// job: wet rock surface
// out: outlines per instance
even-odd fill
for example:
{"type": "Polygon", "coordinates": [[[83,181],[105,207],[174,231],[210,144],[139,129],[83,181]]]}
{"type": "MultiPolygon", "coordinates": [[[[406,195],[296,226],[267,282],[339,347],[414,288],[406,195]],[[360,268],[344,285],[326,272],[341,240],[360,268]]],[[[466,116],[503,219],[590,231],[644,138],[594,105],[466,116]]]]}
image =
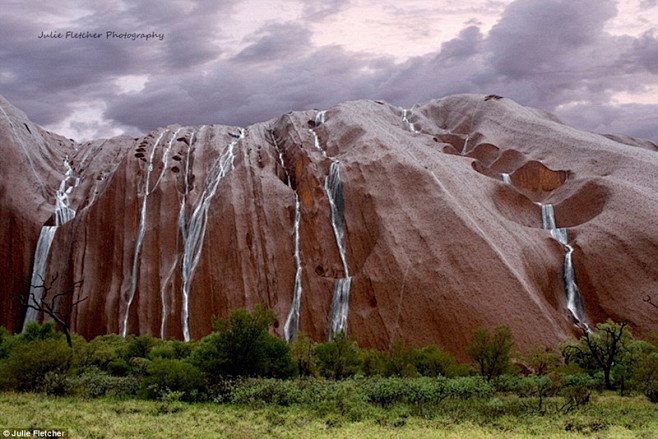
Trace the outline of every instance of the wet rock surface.
{"type": "Polygon", "coordinates": [[[565,248],[542,225],[542,204],[552,204],[558,228],[567,228],[575,275],[589,326],[610,317],[630,321],[638,333],[657,329],[658,314],[641,300],[658,285],[658,157],[653,142],[584,132],[565,126],[551,116],[504,98],[479,95],[455,95],[402,109],[376,101],[347,102],[328,109],[320,119],[316,111],[293,112],[276,119],[242,128],[217,125],[160,128],[140,138],[119,137],[80,144],[40,129],[4,99],[0,99],[0,145],[1,267],[0,324],[18,332],[26,315],[14,296],[29,294],[37,244],[42,227],[56,224],[58,192],[70,166],[78,185],[67,182],[66,204],[76,215],[58,226],[47,256],[45,278],[56,275],[60,290],[82,281],[71,300],[87,297],[71,313],[70,328],[88,337],[111,332],[197,339],[211,332],[212,316],[227,316],[230,309],[264,303],[278,313],[277,334],[282,335],[297,290],[299,303],[297,329],[325,341],[337,316],[333,303],[336,284],[350,279],[346,329],[364,347],[387,348],[400,337],[418,345],[436,343],[461,357],[474,327],[509,324],[520,349],[541,344],[554,346],[578,330],[567,308],[563,275],[565,248]],[[335,161],[339,163],[342,196],[339,216],[333,210],[325,182],[335,161]],[[343,218],[344,243],[335,237],[335,217],[343,218]]]}

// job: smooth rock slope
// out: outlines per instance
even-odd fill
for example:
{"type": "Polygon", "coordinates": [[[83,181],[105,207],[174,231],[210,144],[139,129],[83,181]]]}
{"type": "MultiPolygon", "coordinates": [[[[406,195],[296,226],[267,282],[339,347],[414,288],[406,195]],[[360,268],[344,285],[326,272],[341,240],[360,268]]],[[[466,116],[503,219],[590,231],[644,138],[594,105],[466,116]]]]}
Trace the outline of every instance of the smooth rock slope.
{"type": "Polygon", "coordinates": [[[509,324],[520,349],[541,344],[554,346],[583,326],[611,318],[629,321],[639,333],[658,329],[658,313],[641,299],[656,291],[658,273],[658,148],[653,142],[577,131],[549,115],[497,96],[455,95],[401,109],[379,101],[350,101],[322,111],[299,111],[247,127],[214,125],[160,128],[140,138],[119,137],[79,144],[43,130],[5,100],[0,98],[0,209],[0,286],[0,324],[18,332],[31,317],[14,297],[30,295],[30,285],[57,275],[55,291],[83,282],[60,306],[88,297],[71,311],[70,328],[88,337],[106,333],[150,334],[166,338],[197,339],[211,332],[212,316],[227,316],[230,309],[264,303],[278,313],[277,334],[292,339],[301,330],[322,341],[338,330],[346,330],[364,347],[386,348],[401,337],[417,345],[437,343],[460,357],[474,327],[509,324]],[[568,251],[585,315],[578,316],[568,309],[564,274],[568,251]],[[544,227],[542,205],[553,205],[555,226],[544,227]],[[52,243],[45,242],[44,230],[52,234],[52,243]]]}

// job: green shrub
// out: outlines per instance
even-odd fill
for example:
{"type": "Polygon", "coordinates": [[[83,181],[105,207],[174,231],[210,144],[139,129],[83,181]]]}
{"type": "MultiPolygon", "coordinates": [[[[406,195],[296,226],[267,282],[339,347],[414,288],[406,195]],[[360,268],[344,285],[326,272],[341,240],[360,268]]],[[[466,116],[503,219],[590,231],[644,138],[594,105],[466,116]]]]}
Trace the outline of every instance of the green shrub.
{"type": "Polygon", "coordinates": [[[243,404],[255,404],[262,403],[286,406],[302,402],[303,398],[303,392],[298,385],[296,381],[290,380],[268,379],[248,379],[236,381],[235,386],[232,390],[231,398],[231,402],[243,404]]]}
{"type": "Polygon", "coordinates": [[[449,397],[458,399],[481,398],[488,398],[493,395],[495,389],[492,383],[480,376],[475,376],[473,377],[459,377],[450,379],[446,381],[446,390],[449,397]]]}
{"type": "Polygon", "coordinates": [[[65,394],[81,398],[94,398],[106,396],[121,397],[127,397],[136,395],[140,384],[140,378],[133,376],[113,376],[106,372],[95,367],[91,367],[86,369],[81,373],[77,375],[69,375],[65,377],[65,394]]]}
{"type": "Polygon", "coordinates": [[[207,336],[193,349],[190,361],[206,374],[210,381],[220,380],[227,376],[253,376],[286,378],[294,375],[296,368],[290,355],[290,347],[282,340],[269,334],[268,329],[275,321],[274,313],[259,305],[252,313],[244,309],[233,311],[229,319],[219,319],[215,321],[216,332],[207,336]]]}
{"type": "Polygon", "coordinates": [[[315,350],[321,375],[328,378],[339,379],[343,379],[355,375],[359,369],[360,363],[360,357],[358,348],[355,341],[348,339],[344,332],[340,332],[332,341],[317,345],[315,350]]]}
{"type": "Polygon", "coordinates": [[[514,393],[523,398],[537,396],[547,396],[551,394],[556,385],[551,377],[547,375],[533,375],[529,376],[509,375],[504,375],[497,378],[493,381],[496,391],[501,392],[514,393]]]}
{"type": "Polygon", "coordinates": [[[373,378],[365,381],[364,389],[367,397],[370,402],[386,407],[403,400],[406,391],[404,383],[409,379],[391,378],[373,378]]]}
{"type": "Polygon", "coordinates": [[[634,370],[634,379],[637,386],[651,402],[658,403],[658,353],[652,353],[643,357],[638,360],[634,370]]]}
{"type": "Polygon", "coordinates": [[[366,394],[362,386],[362,382],[358,380],[348,379],[340,381],[323,381],[324,390],[321,398],[314,397],[311,405],[320,416],[336,415],[341,419],[346,419],[352,422],[358,421],[369,415],[371,407],[368,403],[366,394]]]}
{"type": "Polygon", "coordinates": [[[468,365],[460,365],[457,361],[455,357],[443,351],[437,345],[430,345],[416,351],[416,369],[420,375],[429,377],[444,376],[449,378],[468,375],[469,369],[468,365]]]}
{"type": "Polygon", "coordinates": [[[149,354],[149,358],[152,359],[158,358],[182,360],[188,358],[192,352],[193,344],[175,340],[163,340],[151,348],[149,354]]]}
{"type": "Polygon", "coordinates": [[[564,377],[564,385],[559,393],[565,398],[565,403],[561,411],[567,412],[573,410],[574,408],[586,405],[591,401],[592,389],[596,384],[596,380],[585,374],[577,374],[564,377]]]}
{"type": "Polygon", "coordinates": [[[559,354],[544,346],[538,346],[540,347],[530,349],[526,355],[519,358],[522,364],[526,365],[531,370],[534,375],[545,375],[554,371],[562,365],[562,359],[559,354]]]}
{"type": "Polygon", "coordinates": [[[0,327],[0,361],[8,356],[14,341],[14,336],[7,330],[3,327],[0,327]]]}
{"type": "Polygon", "coordinates": [[[360,349],[360,357],[361,371],[366,376],[385,376],[386,372],[386,353],[373,349],[360,349]]]}
{"type": "Polygon", "coordinates": [[[159,399],[171,392],[180,392],[180,399],[187,401],[191,401],[198,398],[204,386],[204,378],[202,372],[192,365],[184,361],[178,360],[157,358],[148,365],[146,371],[146,377],[143,379],[140,391],[140,395],[150,399],[159,399]]]}
{"type": "Polygon", "coordinates": [[[315,352],[315,344],[308,335],[302,332],[299,332],[295,341],[291,345],[291,357],[297,368],[298,375],[303,377],[310,376],[317,377],[319,374],[315,352]]]}
{"type": "Polygon", "coordinates": [[[109,362],[106,367],[107,372],[112,375],[121,377],[126,376],[130,373],[131,369],[128,363],[123,358],[119,358],[109,362]]]}
{"type": "Polygon", "coordinates": [[[34,321],[28,323],[22,333],[16,336],[18,342],[28,342],[40,340],[59,340],[64,338],[63,334],[55,330],[55,324],[50,321],[40,324],[34,321]]]}
{"type": "Polygon", "coordinates": [[[95,366],[102,370],[106,370],[110,364],[119,361],[123,361],[127,366],[127,362],[123,358],[123,353],[126,349],[126,340],[122,337],[116,334],[99,336],[88,342],[80,354],[81,360],[80,367],[86,367],[95,366]]]}
{"type": "Polygon", "coordinates": [[[415,349],[403,339],[398,339],[393,345],[387,359],[385,373],[386,376],[415,377],[419,374],[416,367],[418,357],[416,349],[415,349]]]}
{"type": "Polygon", "coordinates": [[[133,358],[148,358],[152,348],[158,344],[158,339],[148,335],[134,336],[136,335],[130,335],[125,339],[125,343],[122,346],[121,353],[121,357],[129,362],[133,358]]]}
{"type": "Polygon", "coordinates": [[[0,362],[0,388],[8,390],[30,391],[38,389],[43,383],[47,374],[51,372],[60,373],[66,372],[69,368],[72,353],[61,333],[59,338],[51,338],[41,339],[30,336],[22,338],[11,350],[8,356],[0,362]]]}

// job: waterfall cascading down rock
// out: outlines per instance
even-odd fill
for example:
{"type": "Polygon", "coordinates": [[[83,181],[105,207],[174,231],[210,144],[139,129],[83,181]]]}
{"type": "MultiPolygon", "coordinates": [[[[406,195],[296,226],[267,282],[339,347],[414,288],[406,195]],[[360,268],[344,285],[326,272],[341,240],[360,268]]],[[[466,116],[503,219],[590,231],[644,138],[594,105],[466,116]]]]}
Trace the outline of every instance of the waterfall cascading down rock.
{"type": "MultiPolygon", "coordinates": [[[[146,229],[147,204],[149,195],[159,182],[161,177],[164,172],[164,167],[155,184],[152,189],[150,181],[153,168],[153,162],[158,145],[161,140],[169,130],[165,130],[160,135],[155,142],[150,153],[147,166],[146,179],[144,189],[144,193],[140,210],[140,217],[137,236],[133,258],[131,280],[127,294],[124,313],[121,322],[121,333],[122,337],[126,337],[127,333],[130,308],[134,298],[137,286],[139,271],[140,256],[146,229]]],[[[172,140],[176,137],[173,135],[172,140]]]]}
{"type": "MultiPolygon", "coordinates": [[[[178,255],[172,264],[165,277],[161,280],[160,287],[161,309],[160,337],[165,340],[166,336],[165,330],[167,325],[167,319],[169,312],[167,306],[167,297],[166,290],[172,276],[177,267],[180,260],[178,255]]],[[[185,224],[185,209],[187,197],[189,190],[189,163],[191,146],[194,144],[196,132],[192,131],[187,141],[188,147],[186,155],[184,179],[184,186],[178,218],[178,232],[183,236],[183,231],[180,227],[181,224],[185,224]]],[[[166,153],[171,149],[171,143],[174,139],[179,140],[178,133],[181,130],[177,130],[170,143],[166,153]]],[[[166,169],[168,154],[163,155],[163,169],[166,169]]]]}
{"type": "MultiPolygon", "coordinates": [[[[319,150],[322,154],[324,158],[329,158],[325,150],[321,147],[320,143],[319,138],[314,130],[315,129],[309,129],[314,138],[314,144],[315,148],[319,150]]],[[[313,126],[317,127],[325,123],[326,111],[324,110],[318,112],[314,121],[315,125],[313,126]]]]}
{"type": "MultiPolygon", "coordinates": [[[[330,159],[331,163],[328,175],[325,179],[325,189],[330,204],[332,225],[344,272],[344,277],[335,279],[332,300],[329,339],[333,338],[341,332],[347,333],[347,322],[349,311],[349,305],[351,282],[346,252],[344,212],[344,203],[340,173],[340,161],[333,157],[329,157],[326,152],[321,146],[317,134],[314,129],[309,129],[314,138],[314,146],[321,151],[324,157],[330,159]]],[[[315,128],[325,123],[326,111],[320,111],[316,116],[315,128]]]]}
{"type": "Polygon", "coordinates": [[[240,127],[240,134],[232,135],[234,138],[223,153],[213,165],[212,169],[206,182],[205,188],[197,205],[193,210],[190,219],[186,223],[183,207],[179,216],[179,230],[183,238],[183,246],[182,276],[183,280],[182,293],[182,313],[181,317],[184,341],[190,341],[189,314],[189,297],[191,284],[194,273],[200,259],[207,224],[208,212],[211,201],[214,197],[222,180],[233,167],[235,155],[234,151],[239,141],[245,138],[245,130],[240,127]]]}
{"type": "MultiPolygon", "coordinates": [[[[296,190],[293,190],[295,202],[295,211],[293,231],[294,233],[293,241],[294,247],[294,258],[296,266],[296,271],[291,308],[286,319],[284,326],[284,337],[286,341],[291,342],[295,340],[298,332],[301,309],[301,299],[303,290],[302,285],[302,266],[300,250],[300,234],[301,212],[301,203],[299,195],[296,190]]],[[[287,184],[292,190],[292,181],[289,173],[285,165],[284,156],[277,143],[274,135],[271,135],[272,142],[278,154],[279,162],[286,176],[287,184]]]]}
{"type": "Polygon", "coordinates": [[[585,316],[582,298],[576,282],[575,273],[572,257],[574,249],[568,242],[568,229],[564,228],[558,228],[555,220],[554,207],[552,204],[542,204],[542,220],[543,228],[549,230],[553,238],[565,246],[567,250],[564,263],[563,274],[567,299],[567,308],[578,323],[582,324],[585,329],[588,329],[585,316]]]}
{"type": "Polygon", "coordinates": [[[411,132],[415,134],[421,133],[415,127],[413,123],[409,121],[408,116],[411,112],[411,110],[407,109],[401,109],[402,114],[401,114],[403,122],[405,123],[410,132],[411,132]]]}
{"type": "Polygon", "coordinates": [[[351,283],[351,278],[347,260],[345,240],[344,207],[344,202],[342,190],[342,184],[340,176],[340,162],[334,159],[331,164],[329,174],[325,181],[325,189],[328,195],[331,208],[332,218],[332,224],[344,271],[344,278],[336,279],[335,282],[332,303],[330,338],[332,338],[341,332],[347,332],[347,321],[349,309],[349,302],[351,283]]]}
{"type": "MultiPolygon", "coordinates": [[[[66,169],[65,177],[60,183],[55,196],[55,208],[54,212],[55,226],[43,226],[36,246],[31,279],[31,283],[28,300],[36,304],[42,300],[44,291],[43,286],[46,280],[47,262],[49,255],[51,246],[58,228],[62,225],[70,221],[75,217],[76,211],[69,207],[69,196],[72,192],[80,183],[80,179],[75,177],[73,169],[67,157],[64,161],[64,165],[66,169]]],[[[39,312],[33,308],[28,308],[24,319],[23,328],[29,323],[37,319],[39,312]]]]}
{"type": "MultiPolygon", "coordinates": [[[[39,303],[42,298],[43,293],[43,289],[37,286],[44,283],[47,266],[47,261],[52,243],[58,226],[44,226],[41,230],[34,255],[34,262],[32,270],[31,283],[28,299],[31,303],[34,302],[39,303]]],[[[23,331],[27,324],[37,319],[39,312],[32,308],[27,308],[25,318],[24,316],[23,331]]]]}

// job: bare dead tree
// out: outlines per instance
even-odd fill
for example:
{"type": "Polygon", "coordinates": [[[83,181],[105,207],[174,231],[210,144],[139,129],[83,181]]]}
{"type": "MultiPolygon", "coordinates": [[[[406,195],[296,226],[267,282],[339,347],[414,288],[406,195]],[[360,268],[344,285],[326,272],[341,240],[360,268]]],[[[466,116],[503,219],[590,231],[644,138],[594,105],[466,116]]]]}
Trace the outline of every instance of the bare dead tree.
{"type": "Polygon", "coordinates": [[[649,304],[651,306],[657,309],[658,309],[658,304],[654,303],[651,296],[649,295],[647,295],[647,297],[643,299],[644,302],[649,304]]]}
{"type": "Polygon", "coordinates": [[[82,283],[82,281],[74,282],[69,289],[51,294],[58,277],[58,273],[51,277],[49,282],[43,279],[41,285],[31,285],[31,290],[27,298],[22,296],[16,296],[16,299],[24,306],[45,314],[52,318],[61,328],[66,338],[68,346],[72,348],[72,339],[68,321],[73,309],[79,304],[88,298],[87,296],[71,302],[68,306],[64,306],[60,305],[60,300],[65,297],[70,296],[72,297],[75,291],[82,283]],[[43,289],[43,293],[39,299],[33,291],[43,289]]]}

